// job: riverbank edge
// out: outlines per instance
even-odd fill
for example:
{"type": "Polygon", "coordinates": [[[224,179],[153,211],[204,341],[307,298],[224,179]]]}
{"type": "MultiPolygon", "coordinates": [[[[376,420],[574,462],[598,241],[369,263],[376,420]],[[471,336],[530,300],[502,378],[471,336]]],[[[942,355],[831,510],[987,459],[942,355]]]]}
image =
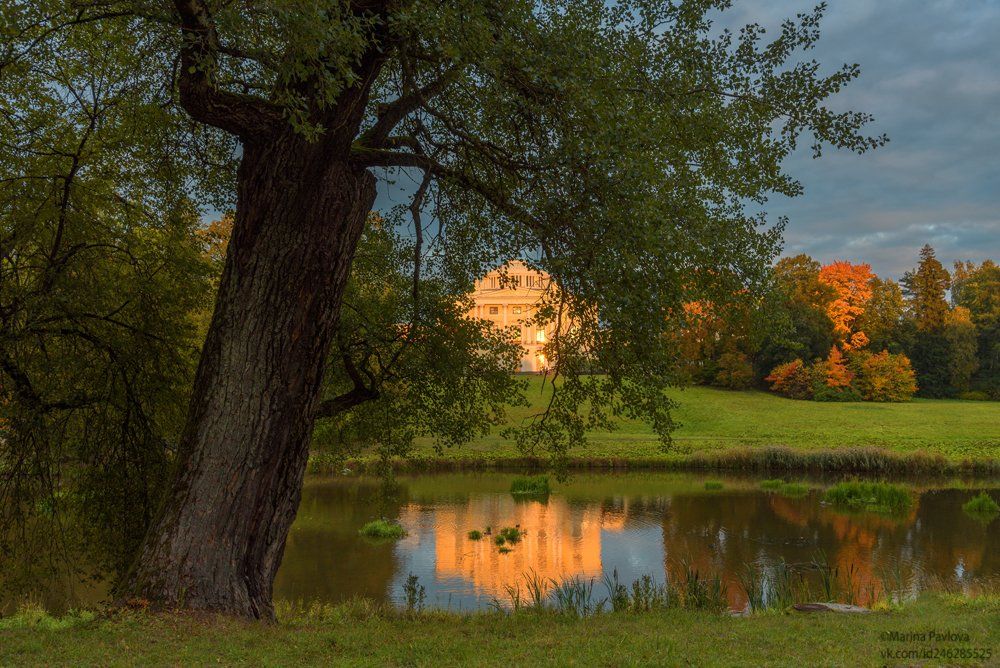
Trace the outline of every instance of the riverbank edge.
{"type": "Polygon", "coordinates": [[[541,471],[562,468],[571,471],[711,471],[768,474],[839,474],[869,476],[959,476],[971,478],[1000,478],[1000,458],[977,458],[949,459],[940,454],[923,451],[904,453],[878,448],[797,449],[780,446],[754,448],[741,448],[701,451],[687,455],[667,453],[657,457],[603,456],[569,456],[560,461],[548,457],[501,454],[484,456],[480,453],[457,450],[447,455],[429,455],[421,453],[408,458],[342,457],[312,453],[307,470],[312,474],[329,475],[345,473],[371,475],[383,474],[388,469],[395,473],[423,473],[507,470],[514,471],[541,471]]]}
{"type": "MultiPolygon", "coordinates": [[[[199,613],[157,613],[128,610],[106,614],[74,613],[57,619],[35,610],[0,619],[0,662],[4,665],[203,665],[208,663],[268,665],[468,665],[566,664],[570,660],[584,664],[635,663],[639,664],[760,665],[885,665],[882,649],[955,650],[981,649],[1000,653],[1000,598],[935,593],[871,614],[768,612],[740,618],[704,611],[677,609],[635,613],[603,613],[583,618],[550,612],[524,611],[512,614],[497,612],[400,611],[362,600],[298,610],[288,620],[270,625],[199,613]],[[905,643],[892,633],[949,633],[957,638],[911,638],[905,643]]],[[[940,654],[947,665],[984,665],[981,660],[940,654]]]]}

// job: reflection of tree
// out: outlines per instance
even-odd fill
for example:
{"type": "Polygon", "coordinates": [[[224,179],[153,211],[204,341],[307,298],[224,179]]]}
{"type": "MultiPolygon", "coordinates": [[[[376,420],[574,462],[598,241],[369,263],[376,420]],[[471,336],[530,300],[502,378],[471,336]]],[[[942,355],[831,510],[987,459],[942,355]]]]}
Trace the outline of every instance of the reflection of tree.
{"type": "Polygon", "coordinates": [[[275,582],[275,599],[297,601],[341,601],[358,595],[382,600],[387,596],[389,584],[398,568],[395,546],[390,543],[374,543],[359,537],[358,531],[364,523],[380,515],[393,518],[398,515],[401,501],[405,499],[405,487],[389,491],[375,483],[360,482],[355,484],[332,483],[306,486],[296,521],[288,537],[285,554],[275,582]]]}
{"type": "Polygon", "coordinates": [[[921,493],[907,513],[900,515],[883,515],[867,512],[844,512],[820,503],[818,494],[796,500],[775,494],[678,495],[672,499],[670,513],[663,516],[663,526],[667,573],[675,580],[681,577],[679,566],[684,561],[704,575],[717,573],[730,584],[730,604],[740,608],[744,602],[737,582],[746,564],[768,569],[780,561],[804,564],[811,561],[822,549],[830,565],[844,578],[852,571],[855,584],[862,593],[872,582],[877,590],[884,573],[900,563],[904,572],[914,571],[949,579],[961,571],[963,581],[1000,572],[998,533],[962,515],[961,504],[969,495],[959,490],[938,490],[921,493]]]}
{"type": "Polygon", "coordinates": [[[961,506],[970,496],[969,491],[953,490],[931,490],[922,494],[922,501],[914,522],[913,552],[919,555],[928,572],[942,574],[956,574],[961,568],[963,581],[1000,574],[1000,520],[995,519],[990,523],[983,523],[969,517],[962,511],[961,506]]]}

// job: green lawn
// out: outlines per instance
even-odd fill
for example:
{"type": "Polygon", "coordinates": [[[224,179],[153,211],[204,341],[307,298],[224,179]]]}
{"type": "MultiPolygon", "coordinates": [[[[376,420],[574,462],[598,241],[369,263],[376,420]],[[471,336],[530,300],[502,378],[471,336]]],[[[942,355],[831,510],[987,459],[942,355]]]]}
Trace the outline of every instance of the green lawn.
{"type": "Polygon", "coordinates": [[[359,614],[361,606],[341,605],[321,615],[268,626],[214,618],[127,613],[108,619],[0,618],[0,665],[346,665],[403,666],[528,665],[712,665],[739,666],[996,665],[1000,649],[1000,605],[995,598],[972,600],[927,594],[901,610],[863,615],[770,613],[744,618],[681,610],[640,614],[602,614],[581,620],[552,614],[521,613],[517,615],[426,613],[411,617],[394,614],[359,614]],[[975,651],[992,655],[986,660],[885,659],[879,654],[882,650],[936,652],[957,656],[975,651]],[[965,634],[969,639],[898,641],[882,634],[930,631],[965,634]]]}
{"type": "MultiPolygon", "coordinates": [[[[679,405],[674,414],[681,427],[673,434],[677,449],[664,455],[649,426],[637,421],[622,421],[616,431],[591,433],[587,447],[570,452],[570,456],[580,461],[615,461],[652,464],[678,462],[697,454],[710,455],[725,451],[785,447],[802,453],[864,447],[885,450],[905,456],[917,453],[943,457],[951,462],[1000,459],[1000,406],[999,402],[915,399],[905,403],[828,403],[792,400],[760,391],[733,391],[704,387],[693,387],[671,392],[679,405]]],[[[469,465],[479,463],[513,463],[523,455],[496,430],[489,436],[437,455],[428,440],[418,442],[414,456],[415,461],[469,465]]],[[[531,378],[528,393],[531,407],[510,409],[509,419],[514,424],[544,409],[546,395],[537,376],[531,378]]],[[[365,466],[366,460],[352,462],[356,466],[365,466]]]]}

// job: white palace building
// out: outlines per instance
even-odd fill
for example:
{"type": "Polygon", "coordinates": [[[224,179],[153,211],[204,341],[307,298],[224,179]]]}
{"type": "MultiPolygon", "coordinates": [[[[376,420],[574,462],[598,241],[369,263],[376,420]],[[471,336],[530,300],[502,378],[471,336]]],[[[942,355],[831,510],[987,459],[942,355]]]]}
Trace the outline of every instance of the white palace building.
{"type": "Polygon", "coordinates": [[[548,274],[531,269],[522,261],[514,260],[476,281],[472,296],[474,304],[469,316],[487,320],[502,328],[517,326],[520,331],[520,343],[524,351],[520,367],[520,372],[540,372],[546,369],[547,364],[543,348],[555,328],[553,324],[542,327],[525,323],[534,315],[537,306],[552,280],[548,274]]]}

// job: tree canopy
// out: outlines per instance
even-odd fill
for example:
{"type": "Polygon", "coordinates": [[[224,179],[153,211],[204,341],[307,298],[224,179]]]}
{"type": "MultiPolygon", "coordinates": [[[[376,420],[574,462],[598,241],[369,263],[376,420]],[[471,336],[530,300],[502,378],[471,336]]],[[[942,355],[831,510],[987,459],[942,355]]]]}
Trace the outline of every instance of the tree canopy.
{"type": "MultiPolygon", "coordinates": [[[[526,449],[545,444],[557,460],[592,427],[607,426],[616,414],[647,419],[666,442],[672,425],[663,389],[677,379],[676,354],[666,345],[691,301],[722,303],[760,290],[779,247],[782,224],[758,210],[773,193],[796,196],[803,188],[781,165],[802,143],[818,157],[827,146],[863,152],[883,144],[886,137],[864,135],[869,114],[831,109],[827,101],[860,74],[857,64],[829,70],[801,55],[815,45],[824,5],[784,22],[773,36],[758,25],[719,31],[711,22],[728,0],[460,0],[176,1],[172,4],[143,0],[7,1],[2,6],[0,180],[4,337],[34,337],[19,291],[35,290],[39,315],[66,301],[49,277],[81,291],[110,337],[136,336],[182,350],[184,315],[196,293],[184,289],[202,269],[188,267],[192,223],[208,208],[235,211],[234,226],[178,455],[172,501],[146,547],[174,549],[167,530],[184,529],[193,485],[211,491],[230,465],[260,515],[246,517],[247,569],[267,571],[259,584],[243,571],[228,576],[225,602],[209,602],[197,585],[185,591],[189,604],[269,615],[269,582],[294,510],[313,418],[335,418],[334,429],[356,429],[366,417],[403,434],[437,431],[446,443],[465,441],[502,402],[517,399],[500,375],[510,351],[498,337],[461,318],[454,301],[487,268],[520,256],[556,280],[539,318],[575,323],[549,344],[557,389],[547,411],[512,433],[526,449]],[[87,286],[69,265],[87,249],[95,276],[120,265],[120,229],[157,262],[87,286]],[[377,181],[413,180],[412,199],[386,215],[390,230],[365,222],[377,181]],[[127,294],[144,286],[159,280],[151,306],[127,294]],[[234,457],[268,465],[238,470],[234,457]],[[269,411],[248,412],[268,399],[269,411]]],[[[6,403],[78,411],[49,367],[4,364],[0,385],[6,403]]],[[[148,554],[143,562],[160,587],[169,578],[148,554]]],[[[95,372],[121,363],[121,355],[104,352],[95,372]]],[[[157,438],[178,438],[165,423],[149,423],[157,438]]],[[[63,331],[60,316],[35,316],[63,331]]],[[[184,596],[176,582],[164,601],[184,596]]]]}

